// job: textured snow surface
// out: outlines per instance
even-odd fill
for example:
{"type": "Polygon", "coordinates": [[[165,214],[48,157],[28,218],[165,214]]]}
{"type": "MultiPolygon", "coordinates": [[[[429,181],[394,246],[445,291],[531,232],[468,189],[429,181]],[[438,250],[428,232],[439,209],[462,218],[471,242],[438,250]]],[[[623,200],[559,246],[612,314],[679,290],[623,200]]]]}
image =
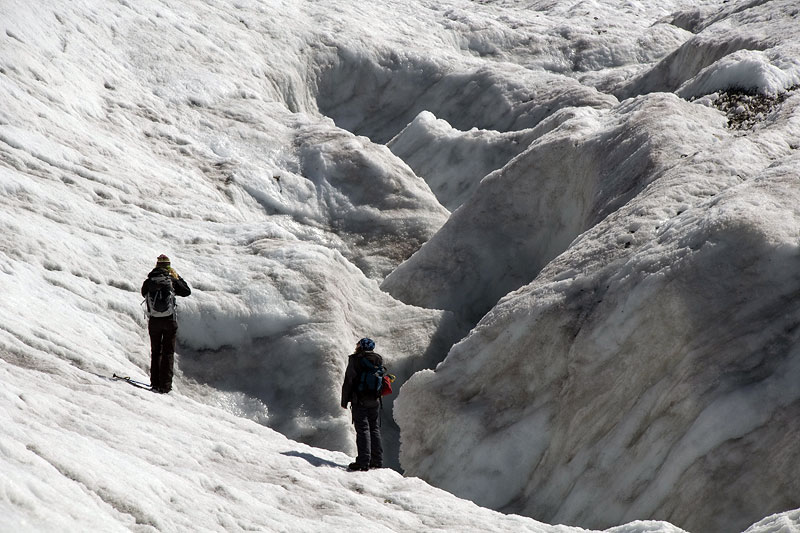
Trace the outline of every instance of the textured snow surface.
{"type": "Polygon", "coordinates": [[[622,533],[725,532],[748,529],[748,533],[799,532],[796,442],[800,368],[797,350],[799,107],[798,10],[794,1],[747,2],[662,0],[571,2],[540,0],[477,2],[465,0],[376,2],[4,0],[0,2],[0,379],[0,531],[580,531],[579,526],[622,533]],[[398,380],[382,416],[389,469],[354,475],[343,471],[356,451],[349,414],[338,405],[346,355],[361,336],[372,336],[398,380]],[[168,397],[109,380],[113,372],[148,381],[149,348],[139,286],[162,252],[194,290],[180,305],[175,389],[168,397]],[[722,109],[740,96],[751,104],[722,109]]]}
{"type": "MultiPolygon", "coordinates": [[[[406,302],[450,310],[479,323],[435,371],[420,372],[403,389],[394,411],[402,430],[401,462],[407,471],[481,504],[554,522],[603,527],[643,517],[668,520],[690,531],[738,531],[765,514],[797,507],[797,451],[793,445],[800,406],[797,295],[800,290],[798,155],[800,98],[795,90],[745,131],[731,129],[713,106],[717,94],[696,103],[660,92],[675,84],[660,74],[685,61],[673,54],[639,77],[657,85],[606,110],[582,110],[537,139],[508,165],[487,176],[435,236],[385,280],[382,286],[406,302]]],[[[764,20],[775,20],[771,49],[731,52],[683,84],[678,94],[686,98],[734,88],[774,94],[796,84],[796,71],[777,66],[792,64],[798,41],[797,8],[787,3],[771,3],[724,15],[683,46],[714,48],[737,41],[766,39],[764,20]]]]}

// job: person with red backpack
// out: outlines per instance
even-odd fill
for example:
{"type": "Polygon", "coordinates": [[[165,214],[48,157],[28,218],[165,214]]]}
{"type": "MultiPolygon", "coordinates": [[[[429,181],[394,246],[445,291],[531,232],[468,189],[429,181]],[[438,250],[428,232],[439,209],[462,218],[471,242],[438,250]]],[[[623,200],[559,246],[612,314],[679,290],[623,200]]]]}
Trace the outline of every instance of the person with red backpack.
{"type": "Polygon", "coordinates": [[[191,290],[187,282],[181,278],[171,266],[170,258],[162,254],[157,259],[156,267],[149,273],[141,288],[141,293],[147,303],[148,325],[148,330],[151,342],[151,367],[150,372],[151,390],[160,393],[169,393],[172,388],[172,384],[174,364],[174,354],[178,329],[176,309],[176,296],[185,297],[191,295],[191,290]]]}
{"type": "Polygon", "coordinates": [[[381,404],[381,392],[386,371],[381,354],[374,352],[375,342],[368,338],[363,338],[358,341],[354,353],[349,356],[342,389],[341,406],[346,409],[351,403],[352,411],[352,419],[356,432],[357,458],[347,468],[352,471],[366,471],[372,468],[383,468],[383,454],[379,419],[381,404]]]}

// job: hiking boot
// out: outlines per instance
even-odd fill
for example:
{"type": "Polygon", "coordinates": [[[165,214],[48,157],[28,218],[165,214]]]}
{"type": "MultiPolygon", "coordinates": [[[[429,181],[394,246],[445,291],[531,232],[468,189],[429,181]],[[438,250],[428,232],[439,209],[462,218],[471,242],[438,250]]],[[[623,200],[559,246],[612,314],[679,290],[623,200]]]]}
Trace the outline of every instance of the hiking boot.
{"type": "Polygon", "coordinates": [[[369,467],[371,469],[379,469],[383,468],[382,464],[370,464],[369,467]]]}
{"type": "Polygon", "coordinates": [[[348,471],[368,471],[369,467],[368,466],[359,464],[354,462],[348,465],[348,471]]]}

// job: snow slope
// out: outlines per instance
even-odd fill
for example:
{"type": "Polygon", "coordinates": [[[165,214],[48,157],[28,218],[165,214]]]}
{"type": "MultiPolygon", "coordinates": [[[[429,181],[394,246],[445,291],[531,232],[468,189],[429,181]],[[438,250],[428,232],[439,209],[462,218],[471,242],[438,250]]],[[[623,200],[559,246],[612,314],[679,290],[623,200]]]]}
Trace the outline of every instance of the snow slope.
{"type": "MultiPolygon", "coordinates": [[[[589,480],[554,456],[540,471],[577,489],[562,513],[548,503],[564,492],[530,482],[531,467],[559,429],[543,431],[542,411],[521,412],[502,403],[479,416],[467,396],[448,413],[436,382],[462,378],[458,358],[467,358],[474,396],[494,390],[497,351],[482,340],[488,331],[513,332],[516,353],[527,353],[527,315],[549,314],[536,295],[555,283],[571,305],[580,307],[584,276],[614,277],[619,257],[635,259],[645,243],[657,243],[655,223],[676,217],[711,194],[773,173],[781,179],[795,170],[796,98],[784,92],[797,78],[792,2],[729,6],[719,2],[470,2],[465,0],[380,2],[178,1],[0,1],[0,265],[0,366],[3,426],[0,529],[19,531],[237,531],[371,530],[377,512],[386,531],[579,531],[484,509],[391,470],[352,475],[342,470],[354,453],[353,429],[337,398],[347,355],[357,338],[370,335],[403,385],[413,373],[437,366],[454,342],[489,311],[483,322],[437,370],[418,373],[399,395],[405,469],[482,504],[535,516],[629,533],[680,531],[668,523],[635,520],[668,517],[683,527],[683,513],[738,527],[791,505],[771,458],[762,458],[763,474],[741,482],[765,492],[738,512],[736,494],[698,514],[695,502],[667,497],[682,467],[708,455],[684,452],[634,507],[621,511],[619,500],[642,486],[615,479],[602,509],[593,504],[610,479],[606,470],[589,480]],[[176,384],[171,396],[158,396],[108,379],[115,372],[146,380],[150,360],[139,286],[160,253],[167,253],[194,293],[180,303],[176,384]],[[718,107],[725,98],[705,91],[753,79],[761,93],[786,98],[780,109],[758,118],[758,136],[727,130],[718,107]],[[718,63],[712,52],[742,37],[760,42],[755,54],[736,43],[718,63]],[[452,247],[483,247],[490,257],[441,253],[452,247]],[[638,208],[651,223],[635,226],[623,211],[638,208]],[[784,38],[766,39],[773,20],[780,23],[784,38]],[[652,93],[665,88],[699,103],[652,93]],[[715,177],[698,182],[688,177],[712,169],[715,177]],[[556,214],[560,222],[545,229],[536,225],[556,214]],[[757,38],[729,25],[759,28],[757,38]],[[453,458],[465,466],[440,474],[453,458]],[[503,425],[518,415],[515,433],[503,425]],[[510,290],[525,287],[493,308],[510,290]]],[[[769,188],[763,195],[782,209],[755,233],[772,235],[775,220],[788,224],[782,243],[792,239],[791,182],[784,196],[769,188]]],[[[770,393],[762,409],[734,429],[742,434],[792,402],[794,396],[770,393]]],[[[384,415],[386,446],[396,469],[400,439],[389,401],[384,415]]],[[[753,532],[797,528],[797,515],[792,513],[765,519],[753,532]]],[[[622,365],[636,354],[600,340],[606,358],[622,365]]],[[[653,252],[659,261],[671,256],[681,234],[676,228],[653,252]]],[[[705,402],[722,401],[711,377],[697,376],[705,402]]],[[[619,454],[618,444],[600,439],[579,452],[619,454]]],[[[605,429],[600,422],[574,428],[587,443],[605,429]]],[[[739,323],[761,330],[766,319],[756,309],[739,323]]],[[[792,448],[772,438],[769,448],[792,463],[792,448]]],[[[520,367],[537,374],[543,362],[525,354],[520,367]]],[[[534,388],[515,400],[548,403],[534,388]]],[[[621,297],[641,290],[632,278],[618,289],[621,297]]],[[[633,323],[621,320],[610,334],[624,336],[633,323]]],[[[781,292],[754,275],[766,295],[781,292]]],[[[697,478],[695,493],[717,486],[697,478]]],[[[752,345],[766,345],[774,336],[764,332],[752,345]]],[[[662,330],[658,320],[645,323],[651,334],[662,330]]],[[[687,217],[686,239],[699,238],[687,217]]]]}
{"type": "Polygon", "coordinates": [[[6,229],[3,292],[13,313],[3,322],[6,349],[27,354],[28,347],[54,351],[80,368],[101,373],[145,373],[150,363],[139,288],[156,255],[167,252],[195,292],[180,305],[182,370],[188,377],[249,398],[238,410],[269,423],[292,437],[350,452],[354,446],[348,418],[338,405],[338,387],[353,340],[369,333],[391,357],[393,368],[402,378],[439,360],[450,344],[446,314],[403,306],[380,291],[375,281],[429,238],[448,216],[425,184],[385,148],[341,130],[319,115],[289,112],[273,82],[284,65],[269,65],[272,75],[258,70],[268,62],[257,50],[263,44],[279,59],[292,44],[258,32],[249,44],[238,39],[243,17],[258,17],[265,5],[234,17],[225,7],[143,4],[54,3],[50,6],[5,3],[2,79],[5,100],[0,128],[3,186],[3,218],[6,229]],[[240,62],[250,49],[246,80],[242,79],[240,62]]]}
{"type": "MultiPolygon", "coordinates": [[[[577,533],[581,529],[546,525],[518,516],[507,516],[485,509],[388,469],[366,473],[349,473],[344,469],[350,459],[345,454],[304,446],[252,421],[229,414],[224,409],[190,399],[184,386],[170,396],[158,395],[76,369],[66,361],[54,361],[50,368],[29,369],[3,361],[1,365],[4,433],[0,438],[3,476],[0,480],[1,509],[0,528],[4,531],[254,531],[299,532],[321,529],[329,531],[526,531],[538,533],[577,533]]],[[[625,530],[634,533],[672,533],[680,530],[663,523],[639,523],[625,530]]]]}

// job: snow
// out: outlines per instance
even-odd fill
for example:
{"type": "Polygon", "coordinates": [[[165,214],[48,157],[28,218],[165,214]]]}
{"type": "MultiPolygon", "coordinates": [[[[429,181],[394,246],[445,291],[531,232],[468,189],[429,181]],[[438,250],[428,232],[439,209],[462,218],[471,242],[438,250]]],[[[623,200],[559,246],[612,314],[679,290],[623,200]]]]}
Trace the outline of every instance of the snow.
{"type": "Polygon", "coordinates": [[[0,1],[0,294],[0,423],[0,531],[493,531],[655,533],[737,531],[764,533],[799,531],[796,445],[799,359],[793,301],[797,291],[798,195],[798,12],[793,1],[695,1],[405,0],[390,2],[182,1],[0,1]],[[398,380],[382,417],[389,468],[365,473],[345,472],[355,452],[353,429],[338,399],[347,355],[360,336],[372,337],[398,380]],[[163,252],[194,291],[180,302],[175,390],[159,396],[110,378],[115,373],[147,381],[150,350],[138,287],[163,252]],[[745,90],[753,103],[736,129],[720,105],[729,90],[745,90]]]}
{"type": "Polygon", "coordinates": [[[683,85],[677,92],[680,96],[689,98],[708,94],[733,88],[739,88],[743,90],[774,95],[800,83],[800,63],[789,65],[786,70],[772,64],[768,56],[761,51],[745,50],[740,50],[721,59],[702,71],[694,78],[683,85]]]}
{"type": "Polygon", "coordinates": [[[705,13],[690,9],[678,14],[675,19],[696,18],[691,28],[695,34],[662,60],[654,67],[618,84],[613,90],[618,97],[625,97],[656,91],[677,91],[682,97],[693,98],[719,90],[749,90],[772,95],[797,85],[800,80],[800,64],[797,60],[798,42],[792,37],[796,32],[798,11],[793,0],[780,0],[776,2],[743,2],[725,3],[715,10],[705,13]]]}
{"type": "Polygon", "coordinates": [[[4,433],[0,442],[3,453],[3,529],[19,531],[75,531],[93,529],[108,531],[166,531],[211,530],[307,531],[321,527],[339,531],[465,530],[477,523],[487,531],[567,531],[571,529],[540,525],[533,520],[491,512],[388,469],[364,474],[346,473],[347,455],[301,445],[251,421],[228,414],[216,407],[189,399],[181,393],[166,397],[69,369],[67,363],[49,372],[37,371],[36,381],[24,375],[33,371],[2,362],[4,433]]]}
{"type": "MultiPolygon", "coordinates": [[[[481,180],[488,174],[504,166],[512,159],[524,151],[542,131],[543,126],[527,130],[500,133],[494,130],[480,130],[474,128],[467,132],[460,132],[442,119],[437,119],[431,112],[423,111],[401,132],[388,143],[389,148],[412,168],[415,174],[424,178],[441,204],[453,211],[473,195],[481,180]]],[[[549,124],[555,121],[544,121],[549,124]]]]}
{"type": "MultiPolygon", "coordinates": [[[[744,134],[731,129],[719,112],[649,88],[648,93],[604,110],[582,110],[540,138],[507,165],[486,177],[443,227],[421,250],[387,277],[382,286],[407,303],[451,310],[477,326],[434,371],[417,373],[404,387],[394,407],[402,438],[401,463],[407,471],[477,503],[554,522],[602,528],[641,517],[666,519],[690,531],[740,531],[764,513],[792,509],[796,482],[791,466],[798,458],[782,444],[797,431],[797,320],[792,308],[797,286],[797,176],[798,100],[796,92],[744,134]]],[[[755,54],[734,53],[718,61],[717,77],[730,87],[764,87],[763,76],[744,65],[723,80],[724,65],[742,64],[755,54]]],[[[785,36],[784,50],[796,46],[796,27],[785,36]]],[[[639,79],[656,79],[664,64],[657,64],[639,79]]],[[[720,91],[723,86],[697,84],[696,91],[720,91]]],[[[796,16],[788,11],[772,10],[776,20],[796,16]]],[[[749,38],[747,25],[737,30],[743,40],[749,38]]]]}
{"type": "Polygon", "coordinates": [[[723,122],[717,114],[674,97],[661,94],[620,103],[606,113],[592,109],[568,109],[554,117],[556,125],[543,124],[544,133],[525,152],[500,170],[486,177],[472,197],[421,250],[387,277],[382,286],[403,301],[427,307],[447,309],[460,314],[467,320],[476,321],[504,295],[532,279],[541,268],[565,249],[578,236],[645,188],[653,178],[674,164],[673,155],[687,143],[698,149],[718,142],[716,135],[726,135],[723,122]],[[440,283],[443,277],[451,278],[461,276],[459,283],[440,283]],[[421,269],[428,275],[411,283],[421,269]],[[717,133],[709,128],[717,125],[717,133]]]}

